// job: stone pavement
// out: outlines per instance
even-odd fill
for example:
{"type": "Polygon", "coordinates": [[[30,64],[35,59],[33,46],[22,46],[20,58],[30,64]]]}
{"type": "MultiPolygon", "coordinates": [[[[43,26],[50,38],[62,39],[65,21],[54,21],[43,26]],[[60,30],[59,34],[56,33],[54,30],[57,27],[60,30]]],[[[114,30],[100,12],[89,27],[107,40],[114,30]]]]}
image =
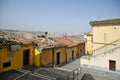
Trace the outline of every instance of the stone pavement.
{"type": "Polygon", "coordinates": [[[1,73],[0,74],[0,80],[68,80],[68,75],[66,75],[70,72],[54,69],[56,68],[43,68],[35,69],[37,68],[33,69],[35,68],[31,66],[31,69],[30,66],[28,66],[23,69],[13,70],[1,73]],[[28,71],[31,70],[33,71],[28,71]],[[26,69],[28,70],[25,70],[26,69]]]}
{"type": "Polygon", "coordinates": [[[18,71],[12,70],[6,72],[0,73],[0,80],[12,80],[17,77],[23,74],[25,73],[23,73],[18,71]]]}
{"type": "Polygon", "coordinates": [[[79,58],[74,61],[63,66],[61,68],[71,71],[72,71],[80,67],[80,59],[79,58]]]}
{"type": "MultiPolygon", "coordinates": [[[[74,61],[61,67],[49,68],[37,68],[29,66],[25,67],[24,68],[24,69],[17,70],[13,70],[6,72],[0,73],[0,80],[15,80],[13,79],[21,80],[49,80],[47,79],[52,80],[73,80],[73,77],[72,79],[71,76],[73,76],[73,75],[69,75],[69,73],[73,72],[76,69],[80,70],[81,72],[80,74],[76,76],[74,75],[75,76],[74,80],[75,79],[75,80],[81,80],[81,79],[84,80],[120,80],[120,74],[116,73],[112,71],[103,71],[91,68],[83,67],[78,66],[80,65],[80,59],[78,59],[74,61]],[[26,74],[24,76],[20,77],[19,76],[24,75],[22,74],[26,74]],[[18,77],[18,79],[16,78],[18,77]],[[75,78],[78,77],[76,78],[78,79],[76,79],[75,78]],[[25,69],[27,70],[24,70],[25,69]]],[[[76,71],[75,72],[76,74],[76,71]]]]}
{"type": "Polygon", "coordinates": [[[97,80],[120,80],[120,74],[112,72],[104,71],[94,69],[83,67],[82,68],[82,69],[84,72],[85,73],[91,74],[94,79],[97,80]]]}
{"type": "MultiPolygon", "coordinates": [[[[87,73],[85,74],[91,74],[89,76],[93,77],[93,80],[95,79],[96,80],[120,80],[120,74],[116,73],[113,71],[104,71],[90,68],[85,67],[81,67],[78,65],[80,65],[79,61],[80,63],[80,59],[78,59],[74,61],[61,67],[61,69],[68,70],[72,71],[73,70],[76,68],[80,67],[81,69],[82,74],[85,73],[83,74],[87,73]]],[[[87,80],[91,80],[89,79],[84,79],[87,80]]]]}

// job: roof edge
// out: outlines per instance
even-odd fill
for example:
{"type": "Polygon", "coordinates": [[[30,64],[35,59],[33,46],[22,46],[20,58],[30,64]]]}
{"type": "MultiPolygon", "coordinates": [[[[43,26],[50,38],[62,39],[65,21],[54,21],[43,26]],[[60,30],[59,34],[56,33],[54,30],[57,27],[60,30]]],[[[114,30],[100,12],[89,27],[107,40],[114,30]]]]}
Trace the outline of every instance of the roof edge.
{"type": "Polygon", "coordinates": [[[93,27],[97,25],[97,26],[104,25],[104,26],[111,25],[120,25],[120,18],[115,18],[113,19],[102,20],[96,21],[90,21],[90,25],[93,27]]]}

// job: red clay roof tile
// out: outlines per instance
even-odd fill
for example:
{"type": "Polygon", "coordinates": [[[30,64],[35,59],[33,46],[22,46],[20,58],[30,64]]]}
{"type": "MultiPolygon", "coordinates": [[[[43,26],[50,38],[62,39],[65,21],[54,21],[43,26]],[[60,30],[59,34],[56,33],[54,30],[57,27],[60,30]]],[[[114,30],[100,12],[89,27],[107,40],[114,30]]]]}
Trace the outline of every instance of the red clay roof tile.
{"type": "Polygon", "coordinates": [[[26,44],[30,44],[31,42],[23,37],[21,37],[17,35],[12,35],[13,39],[14,37],[15,39],[18,43],[26,44]]]}
{"type": "Polygon", "coordinates": [[[78,45],[70,41],[63,38],[58,37],[60,38],[55,38],[55,41],[62,43],[63,43],[69,47],[75,46],[78,45]]]}

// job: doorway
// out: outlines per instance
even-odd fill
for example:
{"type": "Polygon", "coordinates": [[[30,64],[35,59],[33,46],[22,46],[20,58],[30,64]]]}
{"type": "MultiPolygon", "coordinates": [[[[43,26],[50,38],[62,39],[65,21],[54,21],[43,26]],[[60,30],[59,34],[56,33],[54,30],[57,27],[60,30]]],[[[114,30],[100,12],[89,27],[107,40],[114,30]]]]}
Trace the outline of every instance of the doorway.
{"type": "Polygon", "coordinates": [[[74,49],[72,52],[72,60],[74,60],[74,49]]]}
{"type": "Polygon", "coordinates": [[[83,52],[81,48],[80,51],[80,57],[83,56],[83,52]]]}
{"type": "Polygon", "coordinates": [[[23,66],[29,65],[30,59],[30,50],[28,49],[26,50],[24,50],[23,53],[23,66]]]}
{"type": "Polygon", "coordinates": [[[112,60],[109,60],[109,70],[117,71],[116,70],[116,61],[112,60]]]}
{"type": "Polygon", "coordinates": [[[57,55],[56,59],[57,57],[57,65],[61,64],[60,63],[60,52],[58,52],[57,55]]]}

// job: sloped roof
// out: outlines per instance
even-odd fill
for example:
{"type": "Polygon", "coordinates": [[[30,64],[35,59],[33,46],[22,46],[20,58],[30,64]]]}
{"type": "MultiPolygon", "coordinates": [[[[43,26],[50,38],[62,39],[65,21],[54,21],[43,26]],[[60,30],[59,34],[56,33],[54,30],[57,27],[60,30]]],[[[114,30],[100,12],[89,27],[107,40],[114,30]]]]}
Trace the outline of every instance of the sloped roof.
{"type": "Polygon", "coordinates": [[[3,47],[7,47],[13,45],[17,45],[17,44],[21,45],[26,44],[32,44],[32,41],[29,40],[23,37],[20,37],[20,36],[16,34],[12,34],[8,32],[0,32],[0,47],[2,48],[3,47]]]}
{"type": "Polygon", "coordinates": [[[18,44],[16,41],[10,41],[4,38],[0,38],[0,48],[1,48],[13,45],[18,44]]]}
{"type": "Polygon", "coordinates": [[[48,47],[52,47],[53,46],[53,42],[51,40],[47,39],[47,40],[44,38],[38,38],[40,39],[36,39],[33,41],[36,46],[36,47],[43,48],[48,47]]]}
{"type": "Polygon", "coordinates": [[[67,46],[65,44],[58,42],[54,42],[53,39],[49,38],[47,40],[44,38],[41,38],[37,39],[33,41],[36,46],[36,47],[40,48],[44,48],[42,49],[47,48],[49,48],[52,47],[50,48],[55,47],[67,46]],[[47,42],[46,43],[46,41],[47,41],[47,42]]]}
{"type": "Polygon", "coordinates": [[[67,38],[77,38],[77,36],[67,36],[67,38]]]}
{"type": "Polygon", "coordinates": [[[90,21],[90,25],[93,27],[96,25],[120,25],[120,18],[115,18],[113,19],[102,20],[96,21],[90,21]]]}
{"type": "Polygon", "coordinates": [[[55,41],[62,43],[63,43],[69,47],[75,46],[78,45],[68,40],[61,37],[57,37],[56,39],[55,37],[55,41]]]}
{"type": "Polygon", "coordinates": [[[23,37],[21,37],[17,35],[14,34],[14,35],[11,36],[19,43],[26,44],[31,44],[32,42],[23,37]]]}
{"type": "Polygon", "coordinates": [[[93,33],[92,32],[88,32],[84,34],[88,36],[93,36],[93,33]]]}
{"type": "Polygon", "coordinates": [[[68,36],[68,38],[66,38],[76,44],[83,43],[87,42],[86,41],[86,40],[83,36],[79,36],[71,37],[68,36]]]}

